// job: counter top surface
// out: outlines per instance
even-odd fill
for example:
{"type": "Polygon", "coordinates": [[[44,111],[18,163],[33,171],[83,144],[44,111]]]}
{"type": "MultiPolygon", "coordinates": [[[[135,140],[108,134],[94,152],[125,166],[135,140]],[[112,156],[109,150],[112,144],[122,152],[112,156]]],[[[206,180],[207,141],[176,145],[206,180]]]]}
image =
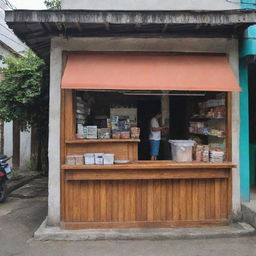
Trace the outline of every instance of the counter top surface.
{"type": "Polygon", "coordinates": [[[65,143],[72,144],[78,144],[95,143],[128,143],[126,142],[139,143],[140,141],[140,139],[76,139],[74,140],[66,140],[65,143]]]}
{"type": "Polygon", "coordinates": [[[82,165],[78,166],[62,165],[62,169],[75,170],[90,169],[99,170],[97,169],[104,170],[117,169],[121,170],[121,169],[125,170],[140,169],[150,169],[154,170],[157,169],[215,169],[232,168],[236,167],[236,165],[230,162],[216,163],[206,163],[198,162],[180,163],[169,160],[162,160],[164,161],[158,160],[160,161],[136,161],[126,164],[103,165],[82,165]]]}

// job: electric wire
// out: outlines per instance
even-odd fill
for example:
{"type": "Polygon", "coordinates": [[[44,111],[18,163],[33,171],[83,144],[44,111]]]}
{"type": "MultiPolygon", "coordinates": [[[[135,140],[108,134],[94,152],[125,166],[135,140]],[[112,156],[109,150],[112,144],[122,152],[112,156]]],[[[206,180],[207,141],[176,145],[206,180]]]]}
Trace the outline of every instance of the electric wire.
{"type": "Polygon", "coordinates": [[[0,34],[1,35],[7,38],[15,43],[21,45],[19,46],[25,47],[25,45],[16,41],[9,37],[1,33],[0,34]]]}

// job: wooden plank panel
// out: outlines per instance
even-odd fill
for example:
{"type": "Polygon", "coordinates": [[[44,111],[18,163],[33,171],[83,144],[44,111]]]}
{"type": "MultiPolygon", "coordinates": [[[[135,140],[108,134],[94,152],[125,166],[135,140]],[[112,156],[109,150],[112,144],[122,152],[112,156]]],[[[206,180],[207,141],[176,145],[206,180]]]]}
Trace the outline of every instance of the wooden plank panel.
{"type": "Polygon", "coordinates": [[[220,218],[227,218],[228,216],[228,206],[227,208],[228,202],[228,181],[227,179],[223,179],[221,180],[220,189],[220,196],[221,194],[220,201],[220,218]]]}
{"type": "Polygon", "coordinates": [[[153,200],[154,192],[153,188],[154,184],[153,186],[153,181],[151,180],[148,181],[147,198],[147,220],[149,221],[153,221],[154,217],[154,207],[153,200]]]}
{"type": "MultiPolygon", "coordinates": [[[[135,161],[128,164],[109,165],[105,165],[101,166],[101,170],[134,170],[136,169],[141,171],[144,170],[168,170],[177,169],[182,173],[189,170],[192,171],[196,172],[199,174],[202,172],[207,172],[211,170],[215,170],[213,171],[216,172],[220,169],[234,168],[237,166],[236,165],[230,162],[219,163],[213,164],[215,163],[200,163],[196,162],[188,163],[179,163],[169,160],[163,161],[135,161]]],[[[74,170],[79,169],[77,170],[90,169],[96,170],[100,167],[97,165],[83,165],[77,166],[63,165],[62,168],[71,170],[74,169],[74,170]]],[[[214,175],[213,177],[209,176],[208,178],[214,178],[214,175]]]]}
{"type": "Polygon", "coordinates": [[[88,182],[86,181],[81,181],[80,186],[80,205],[81,209],[80,214],[80,221],[83,222],[88,221],[88,182]]]}
{"type": "Polygon", "coordinates": [[[106,183],[105,181],[101,181],[100,184],[100,221],[106,221],[107,217],[107,198],[106,183]]]}
{"type": "Polygon", "coordinates": [[[167,200],[166,213],[167,211],[166,216],[167,214],[166,219],[168,220],[172,220],[173,218],[173,181],[171,180],[167,180],[167,200]]]}
{"type": "Polygon", "coordinates": [[[138,181],[130,181],[130,221],[135,221],[136,219],[136,182],[138,181]]]}
{"type": "Polygon", "coordinates": [[[119,212],[118,214],[119,209],[118,192],[118,181],[113,181],[111,182],[112,188],[112,199],[110,203],[111,203],[112,207],[112,212],[111,210],[112,214],[110,215],[112,215],[111,220],[114,221],[118,221],[119,217],[119,212]]]}
{"type": "Polygon", "coordinates": [[[109,223],[105,222],[101,223],[97,222],[87,222],[81,223],[82,222],[75,223],[77,222],[71,222],[63,223],[62,226],[67,229],[78,229],[103,228],[168,228],[193,227],[214,226],[219,226],[228,225],[228,220],[224,219],[224,220],[220,219],[222,220],[213,220],[191,221],[158,221],[154,221],[148,222],[150,221],[130,222],[117,222],[109,223]]]}
{"type": "Polygon", "coordinates": [[[94,182],[94,189],[93,193],[94,193],[93,199],[94,215],[94,221],[100,221],[101,217],[101,213],[100,206],[101,206],[100,199],[100,181],[96,181],[98,182],[94,182]]]}
{"type": "Polygon", "coordinates": [[[209,197],[210,203],[210,217],[211,219],[215,219],[215,181],[216,180],[212,179],[210,181],[210,199],[209,197]]]}
{"type": "Polygon", "coordinates": [[[206,198],[206,187],[205,180],[200,179],[199,182],[199,220],[204,220],[206,216],[206,204],[205,206],[206,198]]]}
{"type": "Polygon", "coordinates": [[[131,207],[130,209],[131,201],[130,187],[130,183],[129,181],[125,181],[124,184],[124,196],[125,194],[124,198],[125,204],[124,213],[125,211],[124,217],[124,221],[129,221],[131,217],[131,207]]]}
{"type": "MultiPolygon", "coordinates": [[[[137,156],[135,159],[134,152],[128,152],[134,148],[131,147],[130,149],[129,144],[133,145],[135,143],[131,142],[121,143],[114,142],[112,143],[104,143],[84,144],[66,144],[66,154],[70,155],[77,154],[93,153],[97,152],[106,153],[114,153],[115,155],[115,159],[118,160],[137,160],[137,156]]],[[[136,142],[136,146],[138,146],[136,142]]]]}
{"type": "Polygon", "coordinates": [[[174,179],[172,180],[146,180],[86,181],[66,181],[65,186],[66,190],[65,197],[65,222],[98,223],[104,226],[113,224],[113,226],[124,225],[130,223],[132,228],[137,222],[139,227],[155,226],[152,222],[160,224],[158,226],[174,225],[175,222],[178,226],[185,221],[192,223],[202,223],[215,220],[228,220],[229,196],[230,184],[227,179],[193,179],[189,180],[183,179],[174,179]]]}
{"type": "Polygon", "coordinates": [[[106,185],[106,193],[107,207],[107,211],[106,220],[107,222],[111,222],[112,220],[112,203],[111,205],[112,197],[112,191],[113,193],[112,186],[112,182],[110,181],[105,181],[106,185]]]}
{"type": "Polygon", "coordinates": [[[212,170],[204,171],[182,170],[184,171],[176,170],[149,170],[151,171],[143,170],[130,170],[128,172],[121,170],[102,170],[99,166],[94,170],[89,169],[79,170],[66,170],[66,180],[136,180],[153,179],[157,180],[162,179],[198,179],[221,178],[227,178],[227,173],[225,169],[219,169],[218,171],[212,170]]]}
{"type": "Polygon", "coordinates": [[[73,188],[72,207],[73,205],[72,213],[73,211],[72,221],[76,222],[79,221],[80,221],[80,216],[81,204],[80,206],[81,201],[80,184],[80,182],[79,181],[73,182],[72,187],[73,185],[73,188]]]}
{"type": "Polygon", "coordinates": [[[73,189],[72,182],[70,182],[66,181],[65,184],[65,213],[64,217],[65,221],[72,221],[72,217],[73,211],[72,207],[73,195],[73,189]]]}
{"type": "Polygon", "coordinates": [[[222,194],[221,196],[221,181],[220,179],[216,179],[215,182],[215,218],[218,219],[220,218],[221,214],[220,202],[222,194]]]}
{"type": "Polygon", "coordinates": [[[154,182],[153,180],[153,192],[154,190],[153,197],[153,206],[154,218],[152,219],[156,220],[160,220],[160,215],[161,199],[160,201],[161,193],[161,185],[159,180],[155,180],[154,182]]]}
{"type": "Polygon", "coordinates": [[[173,220],[179,220],[180,218],[180,181],[178,180],[174,180],[172,184],[173,184],[173,203],[172,207],[173,211],[173,220]]]}
{"type": "Polygon", "coordinates": [[[166,220],[167,204],[167,181],[165,180],[161,180],[160,183],[160,200],[159,198],[160,204],[160,219],[158,220],[166,220]]]}
{"type": "Polygon", "coordinates": [[[141,180],[141,201],[142,205],[141,209],[142,211],[140,215],[141,215],[143,221],[147,221],[147,207],[148,201],[147,203],[148,197],[147,198],[148,194],[148,190],[147,189],[148,185],[148,181],[144,180],[141,180]]]}
{"type": "Polygon", "coordinates": [[[199,220],[199,180],[193,180],[192,183],[192,219],[195,220],[199,220]]]}
{"type": "Polygon", "coordinates": [[[136,195],[135,193],[136,201],[136,220],[142,221],[143,219],[143,211],[144,213],[146,209],[143,209],[142,206],[143,202],[142,204],[142,196],[143,184],[141,180],[140,180],[136,182],[136,195]]]}
{"type": "Polygon", "coordinates": [[[88,207],[87,209],[88,221],[95,221],[94,219],[95,215],[94,210],[94,192],[95,194],[94,187],[94,182],[92,181],[88,181],[88,207]]]}
{"type": "Polygon", "coordinates": [[[186,180],[186,185],[185,183],[186,189],[186,219],[188,220],[192,220],[193,216],[193,206],[192,208],[193,204],[193,197],[192,184],[192,180],[186,180]]]}
{"type": "Polygon", "coordinates": [[[119,222],[125,221],[124,220],[125,204],[125,196],[124,185],[124,181],[119,181],[118,184],[119,186],[118,191],[119,191],[118,195],[118,199],[119,209],[118,216],[119,222]]]}
{"type": "Polygon", "coordinates": [[[179,196],[180,204],[180,219],[182,220],[186,220],[187,202],[188,198],[186,198],[187,194],[186,193],[186,182],[185,180],[181,180],[180,183],[180,189],[179,187],[180,193],[180,198],[179,196]]]}
{"type": "Polygon", "coordinates": [[[211,219],[212,215],[211,217],[211,180],[206,180],[205,183],[206,187],[205,188],[206,199],[205,204],[205,210],[206,210],[205,214],[205,218],[207,219],[211,219]]]}

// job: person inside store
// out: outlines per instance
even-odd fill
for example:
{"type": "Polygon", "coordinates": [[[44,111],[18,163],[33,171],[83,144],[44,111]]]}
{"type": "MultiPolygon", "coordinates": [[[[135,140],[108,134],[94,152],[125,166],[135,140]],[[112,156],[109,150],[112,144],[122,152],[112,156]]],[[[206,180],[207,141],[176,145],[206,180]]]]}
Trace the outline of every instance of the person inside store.
{"type": "Polygon", "coordinates": [[[157,112],[150,121],[150,132],[149,136],[150,146],[150,152],[151,160],[157,160],[157,158],[159,154],[160,144],[161,136],[161,132],[168,129],[168,127],[166,126],[161,126],[160,127],[159,122],[162,116],[161,112],[157,112]]]}

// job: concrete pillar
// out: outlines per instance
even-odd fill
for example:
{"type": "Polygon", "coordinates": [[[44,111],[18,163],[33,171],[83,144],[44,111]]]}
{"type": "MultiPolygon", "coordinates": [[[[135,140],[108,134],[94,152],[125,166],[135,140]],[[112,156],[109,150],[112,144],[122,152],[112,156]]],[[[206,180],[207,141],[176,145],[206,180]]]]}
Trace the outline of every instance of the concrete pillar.
{"type": "Polygon", "coordinates": [[[60,129],[61,95],[61,90],[60,86],[61,82],[62,66],[62,51],[60,46],[56,45],[53,40],[51,46],[50,69],[50,93],[49,132],[49,144],[48,148],[49,160],[49,174],[48,195],[49,193],[48,202],[48,213],[47,224],[50,226],[54,226],[59,225],[60,221],[60,129]]]}
{"type": "Polygon", "coordinates": [[[30,130],[21,132],[20,137],[20,169],[25,170],[27,169],[30,163],[31,157],[31,130],[29,129],[30,130]]]}

